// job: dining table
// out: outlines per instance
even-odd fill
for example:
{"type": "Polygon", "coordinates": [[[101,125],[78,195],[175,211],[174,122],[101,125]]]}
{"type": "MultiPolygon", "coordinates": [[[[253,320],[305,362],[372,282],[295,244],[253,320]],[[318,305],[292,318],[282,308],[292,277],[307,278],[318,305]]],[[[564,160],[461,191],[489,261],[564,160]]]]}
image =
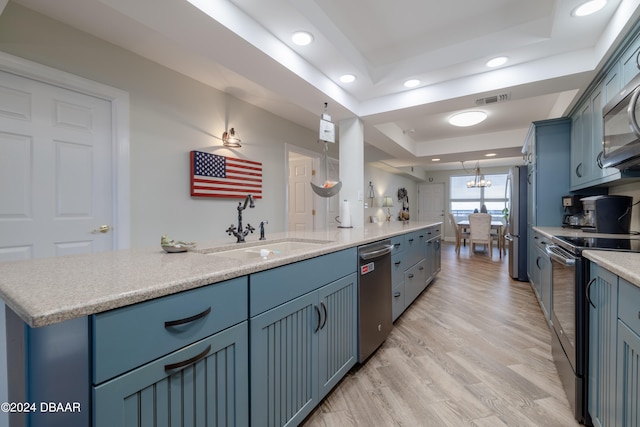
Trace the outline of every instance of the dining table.
{"type": "MultiPolygon", "coordinates": [[[[498,241],[498,246],[500,257],[502,259],[502,254],[505,249],[503,239],[503,229],[504,225],[503,221],[499,220],[492,219],[491,224],[491,230],[495,229],[497,231],[498,241]]],[[[456,247],[459,247],[460,245],[459,237],[461,233],[470,227],[469,220],[461,220],[457,222],[458,229],[456,247]]]]}

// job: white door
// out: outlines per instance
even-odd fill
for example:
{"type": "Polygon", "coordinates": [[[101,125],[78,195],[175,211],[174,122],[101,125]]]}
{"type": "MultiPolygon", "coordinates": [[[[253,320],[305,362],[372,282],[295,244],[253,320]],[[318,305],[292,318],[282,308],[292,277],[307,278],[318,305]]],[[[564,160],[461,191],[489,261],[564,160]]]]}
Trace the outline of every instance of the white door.
{"type": "Polygon", "coordinates": [[[113,227],[114,186],[112,176],[112,122],[110,102],[80,93],[0,71],[0,261],[35,258],[102,251],[114,248],[113,232],[102,226],[113,227]]]}
{"type": "Polygon", "coordinates": [[[418,189],[418,219],[422,221],[440,221],[444,222],[445,203],[444,190],[445,192],[444,183],[438,183],[436,184],[419,184],[418,189]]]}
{"type": "Polygon", "coordinates": [[[314,227],[314,221],[313,192],[311,188],[313,165],[313,159],[306,156],[290,153],[289,168],[289,231],[313,231],[314,227]]]}

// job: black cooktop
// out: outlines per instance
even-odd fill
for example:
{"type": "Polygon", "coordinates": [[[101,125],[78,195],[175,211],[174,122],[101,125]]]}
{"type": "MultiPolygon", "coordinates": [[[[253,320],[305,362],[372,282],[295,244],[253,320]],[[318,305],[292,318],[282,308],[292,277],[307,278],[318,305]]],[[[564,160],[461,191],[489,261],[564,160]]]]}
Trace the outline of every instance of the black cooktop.
{"type": "Polygon", "coordinates": [[[592,249],[620,251],[640,252],[640,239],[618,238],[588,237],[577,237],[555,236],[553,238],[559,240],[559,243],[566,243],[562,246],[570,245],[573,250],[592,249]]]}

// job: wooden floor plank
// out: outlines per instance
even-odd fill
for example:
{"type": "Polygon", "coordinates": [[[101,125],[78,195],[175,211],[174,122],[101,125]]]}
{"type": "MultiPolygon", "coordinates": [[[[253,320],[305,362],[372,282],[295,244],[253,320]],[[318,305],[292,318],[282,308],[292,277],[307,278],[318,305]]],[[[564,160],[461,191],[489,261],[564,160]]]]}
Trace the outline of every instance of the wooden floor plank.
{"type": "Polygon", "coordinates": [[[577,426],[570,409],[551,356],[551,332],[529,284],[512,280],[508,274],[507,257],[499,258],[496,248],[492,258],[481,253],[470,256],[466,250],[457,255],[453,244],[442,243],[442,270],[434,282],[397,321],[388,339],[366,363],[353,369],[304,422],[307,427],[380,426],[499,426],[577,426]]]}

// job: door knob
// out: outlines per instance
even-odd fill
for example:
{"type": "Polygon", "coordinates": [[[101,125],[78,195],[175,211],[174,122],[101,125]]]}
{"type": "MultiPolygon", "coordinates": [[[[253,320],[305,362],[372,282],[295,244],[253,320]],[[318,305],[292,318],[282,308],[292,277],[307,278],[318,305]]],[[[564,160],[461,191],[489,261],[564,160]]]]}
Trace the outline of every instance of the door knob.
{"type": "Polygon", "coordinates": [[[91,231],[93,234],[100,233],[108,233],[110,230],[110,226],[108,225],[102,225],[97,229],[95,229],[91,231]]]}

